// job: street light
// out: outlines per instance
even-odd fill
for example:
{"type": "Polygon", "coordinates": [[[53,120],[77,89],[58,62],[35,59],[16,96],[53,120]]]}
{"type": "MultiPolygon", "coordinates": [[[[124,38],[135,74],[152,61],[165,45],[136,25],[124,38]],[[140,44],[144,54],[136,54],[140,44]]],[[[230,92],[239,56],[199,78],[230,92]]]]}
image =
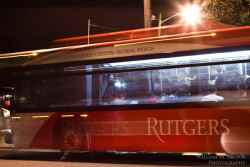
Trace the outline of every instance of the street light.
{"type": "Polygon", "coordinates": [[[182,6],[181,12],[178,13],[162,21],[161,14],[160,12],[159,19],[159,26],[160,28],[162,24],[167,21],[175,17],[181,15],[179,16],[183,16],[182,17],[181,21],[184,22],[186,22],[188,24],[194,24],[200,21],[200,11],[201,9],[199,5],[194,4],[192,5],[187,5],[183,7],[182,6]]]}
{"type": "Polygon", "coordinates": [[[190,24],[195,24],[200,21],[201,17],[200,10],[201,12],[201,7],[199,5],[195,4],[193,5],[189,5],[184,7],[182,10],[181,14],[183,19],[182,21],[187,23],[190,24]]]}

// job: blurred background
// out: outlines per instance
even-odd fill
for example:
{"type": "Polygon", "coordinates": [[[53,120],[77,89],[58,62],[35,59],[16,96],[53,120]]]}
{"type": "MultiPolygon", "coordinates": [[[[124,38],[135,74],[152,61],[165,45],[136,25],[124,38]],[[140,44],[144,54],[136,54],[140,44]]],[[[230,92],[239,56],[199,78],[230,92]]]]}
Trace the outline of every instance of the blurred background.
{"type": "MultiPolygon", "coordinates": [[[[90,27],[90,34],[95,34],[134,29],[144,28],[144,13],[143,0],[69,0],[20,0],[2,0],[0,7],[0,19],[1,23],[0,30],[0,53],[4,53],[29,50],[46,48],[50,47],[51,41],[56,39],[80,36],[84,36],[88,34],[88,18],[93,26],[90,27]]],[[[174,1],[168,0],[151,0],[152,14],[158,17],[161,12],[163,18],[166,18],[172,15],[176,9],[172,2],[178,2],[175,0],[174,1]]],[[[152,21],[152,26],[158,26],[158,21],[157,19],[152,21]]],[[[168,22],[167,24],[171,24],[174,20],[174,19],[168,22]]]]}

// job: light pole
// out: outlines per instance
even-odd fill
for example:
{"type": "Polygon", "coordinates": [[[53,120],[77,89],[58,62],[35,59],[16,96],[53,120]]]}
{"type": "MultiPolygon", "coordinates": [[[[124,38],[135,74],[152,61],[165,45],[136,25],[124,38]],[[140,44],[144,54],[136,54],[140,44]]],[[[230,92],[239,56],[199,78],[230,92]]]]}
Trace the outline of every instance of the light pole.
{"type": "Polygon", "coordinates": [[[90,33],[90,28],[91,22],[90,24],[90,19],[88,19],[88,46],[90,43],[90,37],[89,39],[90,33]]]}
{"type": "Polygon", "coordinates": [[[162,21],[162,15],[160,12],[159,17],[159,22],[158,26],[161,27],[163,23],[177,16],[182,14],[183,13],[178,13],[162,21]]]}
{"type": "Polygon", "coordinates": [[[158,31],[158,35],[161,36],[161,27],[163,23],[177,16],[182,14],[183,13],[178,13],[162,21],[162,15],[160,12],[159,16],[159,20],[158,24],[159,30],[158,31]]]}

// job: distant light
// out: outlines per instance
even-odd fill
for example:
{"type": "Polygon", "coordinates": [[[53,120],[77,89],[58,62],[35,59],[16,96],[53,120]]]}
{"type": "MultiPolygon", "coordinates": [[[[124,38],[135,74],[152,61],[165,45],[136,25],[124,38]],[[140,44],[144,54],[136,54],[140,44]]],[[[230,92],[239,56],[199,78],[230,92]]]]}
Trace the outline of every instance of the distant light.
{"type": "Polygon", "coordinates": [[[33,53],[31,53],[30,56],[37,56],[39,54],[35,52],[33,53]]]}
{"type": "Polygon", "coordinates": [[[195,4],[191,5],[188,5],[183,7],[182,10],[181,14],[183,18],[183,21],[189,24],[194,24],[200,21],[201,19],[200,10],[201,12],[201,7],[199,5],[195,4]]]}
{"type": "Polygon", "coordinates": [[[182,155],[187,156],[201,156],[202,154],[203,153],[195,152],[186,152],[182,153],[182,155]]]}
{"type": "Polygon", "coordinates": [[[13,119],[21,119],[21,117],[10,117],[13,119]]]}
{"type": "Polygon", "coordinates": [[[50,117],[46,115],[44,116],[32,116],[32,118],[46,118],[50,117]]]}
{"type": "Polygon", "coordinates": [[[117,87],[121,87],[122,86],[121,82],[115,82],[115,86],[117,87]]]}
{"type": "Polygon", "coordinates": [[[87,114],[83,114],[81,115],[80,116],[85,118],[89,116],[87,114]]]}
{"type": "Polygon", "coordinates": [[[8,94],[4,96],[7,98],[10,98],[14,96],[8,94]]]}
{"type": "Polygon", "coordinates": [[[74,115],[61,115],[61,117],[74,117],[74,115]]]}
{"type": "Polygon", "coordinates": [[[214,153],[218,156],[228,156],[228,154],[224,153],[214,153]]]}
{"type": "Polygon", "coordinates": [[[110,67],[110,64],[104,64],[104,67],[110,67]]]}
{"type": "Polygon", "coordinates": [[[25,57],[36,56],[39,54],[36,52],[32,52],[34,53],[23,54],[11,55],[1,56],[0,54],[0,59],[14,58],[21,57],[25,57]]]}

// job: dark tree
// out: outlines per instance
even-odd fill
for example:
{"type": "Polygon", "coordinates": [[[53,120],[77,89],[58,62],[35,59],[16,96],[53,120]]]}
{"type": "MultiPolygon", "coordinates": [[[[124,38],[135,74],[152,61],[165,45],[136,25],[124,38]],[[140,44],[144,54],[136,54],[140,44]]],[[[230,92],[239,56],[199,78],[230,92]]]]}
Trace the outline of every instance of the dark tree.
{"type": "Polygon", "coordinates": [[[201,2],[203,15],[205,19],[210,19],[221,23],[233,25],[238,26],[245,26],[250,25],[250,0],[202,0],[201,2]]]}

